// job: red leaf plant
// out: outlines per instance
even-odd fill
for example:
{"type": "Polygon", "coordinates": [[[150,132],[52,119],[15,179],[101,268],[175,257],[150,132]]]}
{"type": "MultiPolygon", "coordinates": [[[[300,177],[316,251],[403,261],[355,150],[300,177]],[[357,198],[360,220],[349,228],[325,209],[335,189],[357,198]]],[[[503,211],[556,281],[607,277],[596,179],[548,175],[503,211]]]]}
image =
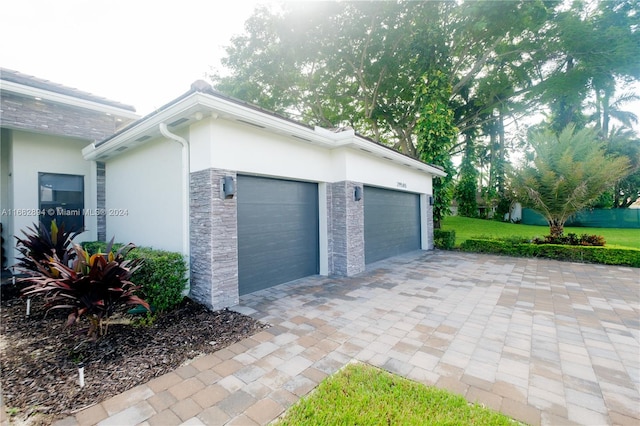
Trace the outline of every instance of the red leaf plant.
{"type": "Polygon", "coordinates": [[[43,267],[36,272],[30,271],[32,276],[21,279],[30,285],[23,290],[23,296],[43,296],[46,309],[70,309],[66,326],[77,324],[84,315],[90,320],[88,335],[92,340],[107,333],[109,317],[123,305],[141,305],[150,310],[147,302],[135,294],[140,288],[130,281],[131,276],[140,265],[141,259],[125,260],[126,253],[136,247],[131,243],[121,247],[115,254],[111,250],[113,239],[106,248],[107,254],[99,253],[91,256],[77,244],[73,245],[74,256],[65,256],[69,261],[65,262],[55,253],[45,261],[38,261],[43,267]]]}

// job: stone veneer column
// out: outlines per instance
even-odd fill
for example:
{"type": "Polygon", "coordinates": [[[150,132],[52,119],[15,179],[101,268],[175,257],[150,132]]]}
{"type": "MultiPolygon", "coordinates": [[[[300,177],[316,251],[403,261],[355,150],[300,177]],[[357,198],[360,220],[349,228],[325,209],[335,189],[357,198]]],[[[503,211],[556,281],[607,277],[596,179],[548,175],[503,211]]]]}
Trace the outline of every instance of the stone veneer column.
{"type": "Polygon", "coordinates": [[[433,206],[429,201],[434,195],[427,195],[426,208],[426,213],[427,217],[426,220],[428,241],[427,248],[429,250],[434,250],[434,229],[433,210],[433,206]]]}
{"type": "Polygon", "coordinates": [[[103,212],[103,214],[98,214],[97,219],[97,241],[107,241],[106,228],[106,168],[104,162],[96,162],[96,175],[97,197],[97,204],[96,206],[99,212],[103,212]]]}
{"type": "Polygon", "coordinates": [[[355,186],[363,187],[361,183],[346,181],[341,181],[327,184],[328,233],[329,267],[329,275],[352,276],[365,270],[364,233],[364,198],[358,201],[354,199],[355,186]]]}
{"type": "Polygon", "coordinates": [[[236,182],[236,173],[232,171],[213,169],[191,172],[190,187],[190,238],[191,280],[190,297],[211,309],[216,310],[235,305],[239,302],[237,238],[237,205],[236,198],[222,199],[220,195],[221,178],[231,175],[236,182]]]}

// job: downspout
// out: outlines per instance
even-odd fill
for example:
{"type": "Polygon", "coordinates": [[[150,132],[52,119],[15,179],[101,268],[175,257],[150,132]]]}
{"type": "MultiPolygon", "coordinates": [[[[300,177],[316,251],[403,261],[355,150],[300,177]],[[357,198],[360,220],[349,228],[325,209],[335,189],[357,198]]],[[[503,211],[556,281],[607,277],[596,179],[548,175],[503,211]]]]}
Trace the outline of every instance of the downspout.
{"type": "MultiPolygon", "coordinates": [[[[182,199],[182,213],[183,217],[182,230],[183,241],[182,246],[182,250],[185,260],[187,268],[187,280],[190,276],[190,189],[190,149],[189,142],[185,139],[169,131],[166,124],[163,121],[159,126],[160,133],[165,137],[182,145],[182,178],[183,182],[182,199]]],[[[184,292],[188,294],[190,284],[190,280],[184,292]]]]}

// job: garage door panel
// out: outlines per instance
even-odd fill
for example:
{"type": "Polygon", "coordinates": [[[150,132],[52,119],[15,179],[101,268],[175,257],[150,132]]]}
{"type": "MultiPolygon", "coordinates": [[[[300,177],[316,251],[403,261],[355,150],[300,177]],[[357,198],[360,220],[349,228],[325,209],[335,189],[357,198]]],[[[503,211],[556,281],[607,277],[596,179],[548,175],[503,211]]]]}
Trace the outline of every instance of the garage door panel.
{"type": "Polygon", "coordinates": [[[372,187],[365,187],[364,193],[365,251],[365,263],[370,263],[413,250],[421,249],[420,219],[420,201],[418,194],[390,190],[372,187]]]}
{"type": "Polygon", "coordinates": [[[318,195],[317,184],[312,183],[239,175],[238,180],[238,244],[239,280],[240,294],[245,294],[282,283],[318,273],[319,254],[318,231],[318,195]]]}

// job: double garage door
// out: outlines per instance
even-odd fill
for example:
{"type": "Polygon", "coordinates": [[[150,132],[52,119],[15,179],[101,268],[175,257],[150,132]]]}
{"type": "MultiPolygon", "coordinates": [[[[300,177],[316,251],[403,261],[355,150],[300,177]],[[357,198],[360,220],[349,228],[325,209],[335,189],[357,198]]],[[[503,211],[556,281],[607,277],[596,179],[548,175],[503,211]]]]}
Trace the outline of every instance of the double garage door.
{"type": "Polygon", "coordinates": [[[318,186],[314,183],[275,179],[242,175],[238,175],[237,180],[239,294],[242,295],[307,276],[319,274],[319,243],[318,186]]]}
{"type": "MultiPolygon", "coordinates": [[[[319,273],[319,228],[318,185],[314,183],[241,175],[237,179],[238,237],[238,267],[239,293],[243,295],[279,284],[319,273]]],[[[415,194],[371,187],[364,187],[364,212],[365,264],[410,251],[420,249],[420,213],[419,196],[415,194]]]]}

